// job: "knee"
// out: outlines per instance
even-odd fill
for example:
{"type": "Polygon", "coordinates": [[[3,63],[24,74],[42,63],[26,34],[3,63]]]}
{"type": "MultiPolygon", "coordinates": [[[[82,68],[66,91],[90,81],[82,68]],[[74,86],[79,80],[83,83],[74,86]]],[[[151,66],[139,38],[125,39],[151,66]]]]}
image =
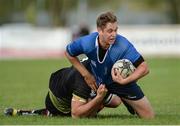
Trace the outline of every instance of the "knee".
{"type": "Polygon", "coordinates": [[[152,109],[152,111],[150,111],[148,115],[148,119],[152,119],[155,118],[155,113],[152,109]]]}
{"type": "Polygon", "coordinates": [[[113,106],[115,108],[117,108],[122,102],[122,101],[118,99],[119,100],[115,100],[113,106]]]}
{"type": "Polygon", "coordinates": [[[104,106],[108,107],[115,108],[119,106],[122,102],[120,98],[118,96],[114,95],[110,102],[111,103],[109,103],[104,106]]]}
{"type": "Polygon", "coordinates": [[[140,118],[147,119],[151,119],[155,118],[155,112],[153,110],[149,110],[144,112],[140,114],[139,113],[140,118]]]}

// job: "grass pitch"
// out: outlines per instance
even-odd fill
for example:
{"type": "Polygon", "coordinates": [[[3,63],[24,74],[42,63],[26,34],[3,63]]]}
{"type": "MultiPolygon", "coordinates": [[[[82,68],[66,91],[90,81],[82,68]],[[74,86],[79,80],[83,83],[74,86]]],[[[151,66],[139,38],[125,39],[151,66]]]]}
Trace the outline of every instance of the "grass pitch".
{"type": "Polygon", "coordinates": [[[87,119],[89,118],[81,119],[77,119],[57,117],[28,116],[7,117],[3,115],[3,110],[7,107],[11,107],[25,109],[29,109],[40,108],[44,107],[44,101],[46,94],[48,90],[48,83],[50,74],[54,71],[63,67],[70,65],[67,60],[63,59],[57,59],[35,60],[0,60],[0,125],[12,125],[19,124],[23,125],[27,124],[34,125],[50,124],[57,125],[55,124],[76,125],[128,125],[134,124],[137,125],[142,125],[159,124],[163,125],[170,124],[180,124],[180,97],[179,93],[180,87],[180,58],[148,58],[147,61],[149,65],[150,69],[150,74],[139,81],[139,84],[150,101],[156,113],[156,118],[151,120],[140,119],[136,117],[132,116],[127,112],[125,107],[122,105],[115,109],[109,109],[105,108],[102,112],[100,112],[97,118],[87,119]]]}

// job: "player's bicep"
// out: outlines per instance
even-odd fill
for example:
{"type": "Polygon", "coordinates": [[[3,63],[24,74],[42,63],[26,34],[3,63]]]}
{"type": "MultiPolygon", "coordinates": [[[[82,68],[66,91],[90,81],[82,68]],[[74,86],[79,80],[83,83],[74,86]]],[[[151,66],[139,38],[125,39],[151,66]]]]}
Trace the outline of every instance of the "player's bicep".
{"type": "Polygon", "coordinates": [[[71,102],[71,107],[72,111],[71,109],[72,113],[73,113],[77,111],[79,107],[80,107],[88,102],[87,100],[74,94],[73,95],[71,102]]]}

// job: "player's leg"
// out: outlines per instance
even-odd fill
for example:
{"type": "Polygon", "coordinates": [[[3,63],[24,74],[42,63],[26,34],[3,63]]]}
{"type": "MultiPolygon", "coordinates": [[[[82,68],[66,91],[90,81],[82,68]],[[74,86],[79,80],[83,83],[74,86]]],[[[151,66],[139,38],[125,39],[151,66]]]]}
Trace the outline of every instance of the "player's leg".
{"type": "MultiPolygon", "coordinates": [[[[99,106],[98,110],[94,110],[90,116],[92,117],[96,117],[97,116],[97,112],[98,113],[105,107],[111,108],[115,108],[119,106],[122,102],[120,97],[114,94],[107,93],[107,94],[104,99],[104,102],[100,105],[99,106]]],[[[88,101],[91,101],[96,95],[96,93],[94,92],[92,93],[91,91],[91,96],[88,101]]]]}
{"type": "MultiPolygon", "coordinates": [[[[113,84],[107,85],[108,92],[109,91],[111,93],[115,94],[120,98],[121,102],[122,103],[123,103],[129,112],[130,113],[134,115],[136,113],[132,107],[125,101],[121,98],[126,97],[128,97],[126,96],[130,93],[126,91],[129,89],[129,86],[123,86],[119,84],[115,83],[111,83],[113,84]]],[[[142,95],[143,97],[143,94],[142,95]]]]}
{"type": "Polygon", "coordinates": [[[29,110],[18,109],[12,108],[7,108],[4,110],[4,114],[9,116],[24,115],[42,115],[49,116],[49,111],[47,109],[43,108],[43,109],[29,110]]]}
{"type": "Polygon", "coordinates": [[[114,108],[118,107],[122,102],[121,98],[118,96],[114,94],[109,94],[109,96],[105,99],[104,104],[105,107],[114,108]]]}
{"type": "Polygon", "coordinates": [[[138,100],[131,100],[123,98],[124,101],[128,103],[126,104],[128,104],[133,107],[133,108],[138,116],[142,118],[146,118],[149,119],[154,118],[155,115],[151,105],[149,101],[145,95],[144,97],[138,100]]]}
{"type": "MultiPolygon", "coordinates": [[[[44,108],[40,109],[34,109],[30,110],[29,108],[29,110],[21,109],[10,108],[6,108],[4,111],[4,114],[8,116],[24,115],[43,115],[50,116],[51,115],[48,109],[44,108]]],[[[48,96],[50,95],[47,95],[46,100],[46,102],[44,103],[48,104],[47,101],[47,97],[50,98],[48,96]]]]}
{"type": "MultiPolygon", "coordinates": [[[[45,100],[45,104],[46,108],[50,113],[51,116],[71,116],[71,112],[65,113],[64,113],[57,109],[59,108],[55,107],[55,106],[52,101],[50,97],[50,92],[49,92],[46,97],[45,100]]],[[[60,105],[56,105],[59,106],[63,106],[59,104],[60,105]]]]}
{"type": "Polygon", "coordinates": [[[125,106],[126,107],[130,114],[135,115],[136,113],[133,107],[126,102],[123,98],[121,98],[122,102],[125,106]]]}
{"type": "MultiPolygon", "coordinates": [[[[110,93],[108,92],[105,97],[103,103],[103,107],[107,107],[114,108],[118,107],[122,102],[120,97],[115,94],[110,93]]],[[[92,90],[90,96],[89,101],[96,97],[97,94],[93,91],[92,90]]]]}
{"type": "Polygon", "coordinates": [[[150,118],[154,117],[154,113],[150,104],[146,97],[145,97],[143,92],[139,86],[135,83],[131,83],[127,85],[123,85],[125,86],[115,83],[109,84],[107,88],[109,92],[116,94],[119,96],[126,107],[131,114],[137,114],[140,116],[138,117],[150,118]],[[140,108],[141,110],[137,109],[140,108]],[[145,112],[142,112],[143,111],[145,112]]]}

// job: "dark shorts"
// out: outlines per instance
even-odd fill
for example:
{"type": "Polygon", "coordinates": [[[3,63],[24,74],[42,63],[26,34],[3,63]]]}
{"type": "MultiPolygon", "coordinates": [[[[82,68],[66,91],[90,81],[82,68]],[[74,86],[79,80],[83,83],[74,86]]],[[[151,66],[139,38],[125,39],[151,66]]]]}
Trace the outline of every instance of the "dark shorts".
{"type": "Polygon", "coordinates": [[[110,93],[118,95],[119,97],[131,100],[138,100],[144,97],[144,94],[140,87],[136,84],[138,83],[132,83],[125,85],[121,85],[117,83],[114,83],[110,84],[106,86],[108,90],[110,93]]]}
{"type": "Polygon", "coordinates": [[[50,99],[49,93],[48,93],[45,100],[45,104],[46,108],[50,113],[51,114],[53,115],[51,116],[71,116],[71,113],[67,113],[67,114],[61,112],[55,108],[51,100],[50,99]]]}

